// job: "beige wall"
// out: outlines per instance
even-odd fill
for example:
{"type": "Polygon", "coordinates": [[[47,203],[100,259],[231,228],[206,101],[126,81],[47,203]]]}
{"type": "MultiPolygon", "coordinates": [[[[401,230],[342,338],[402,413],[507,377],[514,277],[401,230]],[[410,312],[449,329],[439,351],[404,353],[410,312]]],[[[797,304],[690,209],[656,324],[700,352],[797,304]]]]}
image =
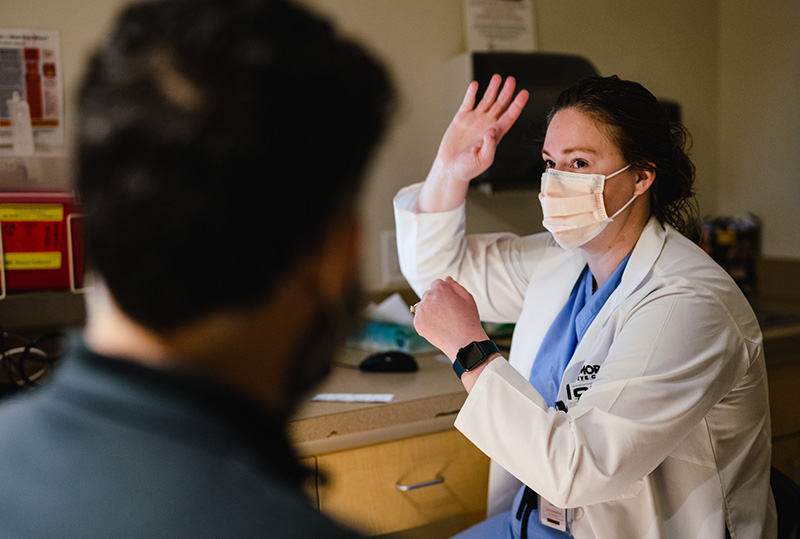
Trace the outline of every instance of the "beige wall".
{"type": "MultiPolygon", "coordinates": [[[[603,74],[613,74],[640,81],[658,96],[678,101],[683,106],[684,119],[694,138],[693,156],[697,165],[701,211],[706,214],[754,212],[764,219],[764,254],[788,258],[800,258],[800,211],[800,43],[795,31],[800,24],[800,4],[795,0],[771,0],[757,3],[747,0],[608,0],[533,0],[539,51],[580,53],[590,59],[603,74]]],[[[443,66],[449,58],[464,51],[462,8],[464,0],[304,0],[314,8],[331,16],[343,30],[363,40],[390,67],[401,95],[400,108],[393,127],[370,171],[362,205],[366,226],[364,270],[367,287],[374,291],[393,287],[381,277],[381,235],[392,230],[391,199],[399,187],[423,179],[434,156],[443,128],[444,79],[443,66]]],[[[106,28],[122,0],[5,0],[0,3],[0,25],[7,27],[40,27],[61,29],[67,100],[71,104],[75,84],[83,68],[82,58],[106,28]]],[[[534,193],[505,193],[489,197],[473,193],[469,201],[469,229],[477,231],[510,230],[521,233],[540,230],[540,212],[534,193]]]]}
{"type": "Polygon", "coordinates": [[[800,3],[796,0],[725,0],[720,7],[719,107],[722,112],[717,128],[719,151],[717,155],[718,171],[717,204],[720,211],[731,213],[752,211],[763,219],[763,252],[774,257],[800,260],[800,31],[800,3]]]}

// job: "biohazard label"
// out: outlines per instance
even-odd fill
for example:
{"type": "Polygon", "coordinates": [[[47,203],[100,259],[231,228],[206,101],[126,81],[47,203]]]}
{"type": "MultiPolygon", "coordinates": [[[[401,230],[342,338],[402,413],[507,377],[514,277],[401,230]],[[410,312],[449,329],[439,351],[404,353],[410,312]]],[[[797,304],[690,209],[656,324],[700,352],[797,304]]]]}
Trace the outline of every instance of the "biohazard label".
{"type": "Polygon", "coordinates": [[[4,266],[8,270],[60,269],[62,264],[62,222],[64,214],[63,204],[0,204],[0,221],[2,221],[2,236],[4,256],[4,266]]]}
{"type": "Polygon", "coordinates": [[[29,270],[52,269],[61,269],[62,255],[60,252],[39,252],[37,253],[6,253],[4,257],[4,261],[6,269],[11,270],[29,270]]]}
{"type": "Polygon", "coordinates": [[[64,217],[64,213],[63,204],[52,203],[48,204],[35,204],[21,203],[19,204],[11,203],[0,204],[0,221],[4,222],[9,221],[62,221],[64,217]]]}

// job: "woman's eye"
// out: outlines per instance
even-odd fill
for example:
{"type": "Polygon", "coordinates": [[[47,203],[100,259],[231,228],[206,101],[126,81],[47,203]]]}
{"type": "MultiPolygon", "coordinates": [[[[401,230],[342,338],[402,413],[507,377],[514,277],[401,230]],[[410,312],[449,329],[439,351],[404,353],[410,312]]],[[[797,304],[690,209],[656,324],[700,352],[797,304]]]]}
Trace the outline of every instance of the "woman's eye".
{"type": "Polygon", "coordinates": [[[555,163],[551,160],[545,159],[544,161],[545,169],[547,170],[555,167],[555,163]]]}
{"type": "Polygon", "coordinates": [[[573,168],[583,168],[588,166],[587,162],[581,159],[575,159],[572,164],[573,168]]]}

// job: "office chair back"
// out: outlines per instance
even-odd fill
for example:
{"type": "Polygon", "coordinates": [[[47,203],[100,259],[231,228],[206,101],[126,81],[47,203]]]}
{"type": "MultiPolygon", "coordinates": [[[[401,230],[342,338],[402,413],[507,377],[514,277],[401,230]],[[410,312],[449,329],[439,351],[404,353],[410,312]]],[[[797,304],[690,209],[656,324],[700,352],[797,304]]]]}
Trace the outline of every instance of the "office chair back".
{"type": "Polygon", "coordinates": [[[778,539],[800,539],[800,487],[789,477],[773,467],[771,470],[771,485],[776,505],[778,521],[778,539]]]}

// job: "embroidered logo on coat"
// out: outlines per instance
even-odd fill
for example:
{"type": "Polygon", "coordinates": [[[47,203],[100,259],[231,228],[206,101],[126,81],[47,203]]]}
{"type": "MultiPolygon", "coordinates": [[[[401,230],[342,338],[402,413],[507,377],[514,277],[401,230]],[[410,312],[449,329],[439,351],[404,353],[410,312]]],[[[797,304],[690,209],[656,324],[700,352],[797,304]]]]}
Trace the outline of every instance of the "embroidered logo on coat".
{"type": "Polygon", "coordinates": [[[580,399],[581,395],[592,386],[600,369],[600,365],[590,365],[583,365],[578,374],[575,381],[565,385],[567,401],[566,406],[562,401],[556,402],[556,408],[562,410],[566,411],[567,406],[571,407],[576,405],[580,399]]]}
{"type": "Polygon", "coordinates": [[[579,372],[577,379],[580,382],[584,382],[596,379],[597,374],[600,369],[600,365],[584,365],[579,372]]]}

